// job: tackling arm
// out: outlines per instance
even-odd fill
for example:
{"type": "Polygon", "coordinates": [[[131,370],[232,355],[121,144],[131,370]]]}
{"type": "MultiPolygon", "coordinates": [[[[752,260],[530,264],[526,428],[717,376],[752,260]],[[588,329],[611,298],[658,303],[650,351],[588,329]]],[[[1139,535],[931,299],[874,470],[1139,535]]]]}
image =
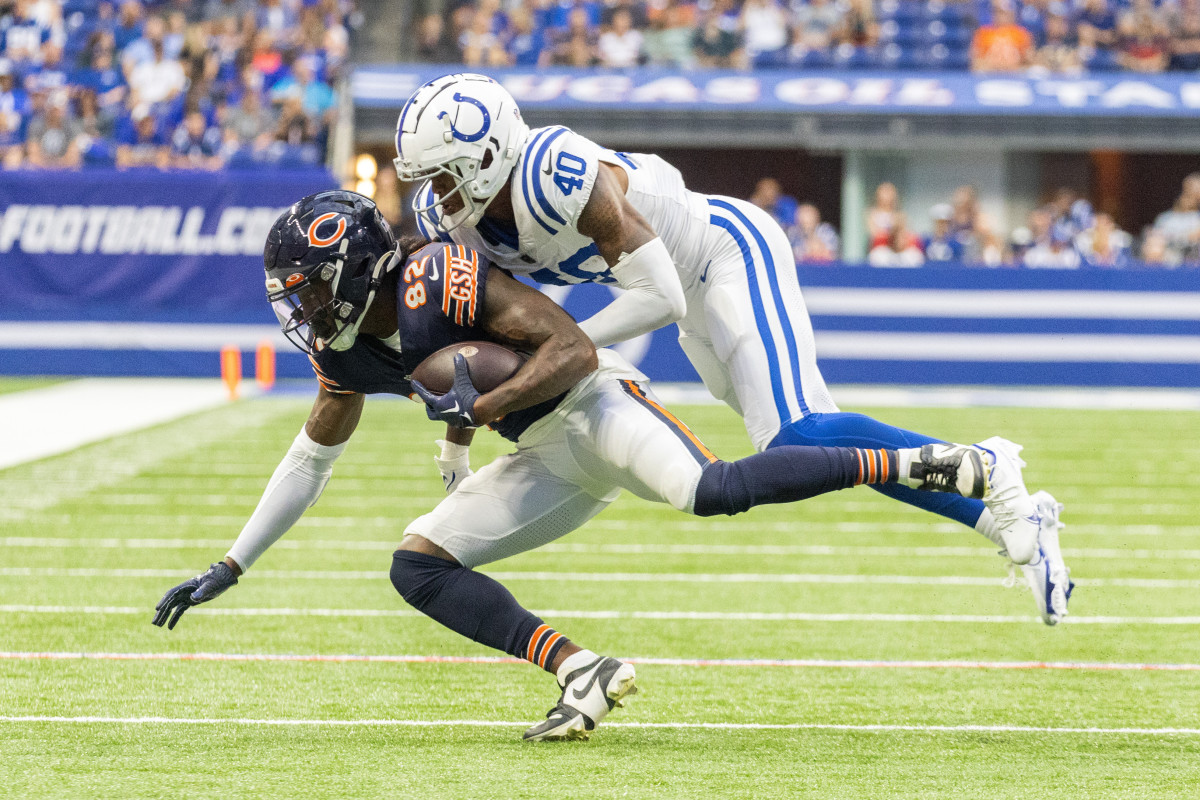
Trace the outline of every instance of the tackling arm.
{"type": "Polygon", "coordinates": [[[590,197],[578,220],[578,231],[593,239],[619,285],[626,290],[610,304],[579,325],[597,347],[603,347],[650,332],[682,318],[686,310],[686,301],[676,268],[664,244],[647,222],[625,197],[621,173],[618,167],[601,163],[590,197]]]}

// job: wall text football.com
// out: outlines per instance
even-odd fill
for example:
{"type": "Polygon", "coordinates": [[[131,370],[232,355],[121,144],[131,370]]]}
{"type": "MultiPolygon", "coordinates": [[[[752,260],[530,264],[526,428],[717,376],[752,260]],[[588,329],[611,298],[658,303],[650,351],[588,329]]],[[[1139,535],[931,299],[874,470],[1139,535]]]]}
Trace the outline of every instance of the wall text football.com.
{"type": "Polygon", "coordinates": [[[113,255],[139,254],[162,255],[261,255],[268,230],[284,209],[277,207],[252,207],[232,206],[222,209],[215,226],[206,226],[206,209],[200,206],[52,205],[25,205],[13,204],[4,209],[0,224],[0,253],[17,251],[29,254],[90,254],[113,255]]]}

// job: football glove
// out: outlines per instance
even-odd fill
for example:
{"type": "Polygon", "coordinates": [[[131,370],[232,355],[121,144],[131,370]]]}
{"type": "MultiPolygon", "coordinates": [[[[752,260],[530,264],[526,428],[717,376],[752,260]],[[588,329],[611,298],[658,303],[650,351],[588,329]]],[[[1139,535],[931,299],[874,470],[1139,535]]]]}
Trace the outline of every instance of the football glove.
{"type": "Polygon", "coordinates": [[[184,611],[189,607],[212,600],[231,587],[237,584],[238,580],[229,566],[222,561],[211,565],[207,571],[178,585],[167,592],[155,607],[156,613],[152,621],[154,625],[161,627],[165,622],[169,630],[173,629],[184,611]]]}
{"type": "Polygon", "coordinates": [[[451,389],[443,395],[437,395],[432,393],[418,381],[411,381],[412,387],[426,405],[426,411],[429,419],[443,422],[452,427],[459,428],[475,428],[474,407],[480,395],[472,383],[466,359],[461,353],[454,356],[455,375],[451,389]]]}

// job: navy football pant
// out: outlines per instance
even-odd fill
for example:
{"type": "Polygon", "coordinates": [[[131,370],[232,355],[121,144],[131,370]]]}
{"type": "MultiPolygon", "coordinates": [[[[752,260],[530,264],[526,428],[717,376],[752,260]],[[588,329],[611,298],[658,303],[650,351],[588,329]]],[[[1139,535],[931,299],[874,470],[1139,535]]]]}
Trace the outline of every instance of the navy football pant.
{"type": "MultiPolygon", "coordinates": [[[[897,449],[918,447],[925,444],[943,442],[941,440],[888,425],[861,414],[837,412],[833,413],[815,413],[787,424],[768,445],[768,449],[782,445],[813,445],[817,446],[897,449]]],[[[922,492],[895,483],[870,486],[875,490],[893,498],[925,510],[933,512],[974,528],[985,507],[982,501],[944,493],[922,492]]]]}

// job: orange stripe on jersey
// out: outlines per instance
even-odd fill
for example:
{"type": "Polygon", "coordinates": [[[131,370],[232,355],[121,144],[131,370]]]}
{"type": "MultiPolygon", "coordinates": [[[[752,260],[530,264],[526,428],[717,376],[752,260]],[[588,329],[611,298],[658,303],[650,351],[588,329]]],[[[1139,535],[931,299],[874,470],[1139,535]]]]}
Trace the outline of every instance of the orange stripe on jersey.
{"type": "Polygon", "coordinates": [[[704,443],[695,436],[686,425],[666,409],[646,395],[634,381],[628,380],[623,382],[634,396],[657,411],[693,444],[710,463],[718,460],[717,456],[711,452],[704,443]]]}

